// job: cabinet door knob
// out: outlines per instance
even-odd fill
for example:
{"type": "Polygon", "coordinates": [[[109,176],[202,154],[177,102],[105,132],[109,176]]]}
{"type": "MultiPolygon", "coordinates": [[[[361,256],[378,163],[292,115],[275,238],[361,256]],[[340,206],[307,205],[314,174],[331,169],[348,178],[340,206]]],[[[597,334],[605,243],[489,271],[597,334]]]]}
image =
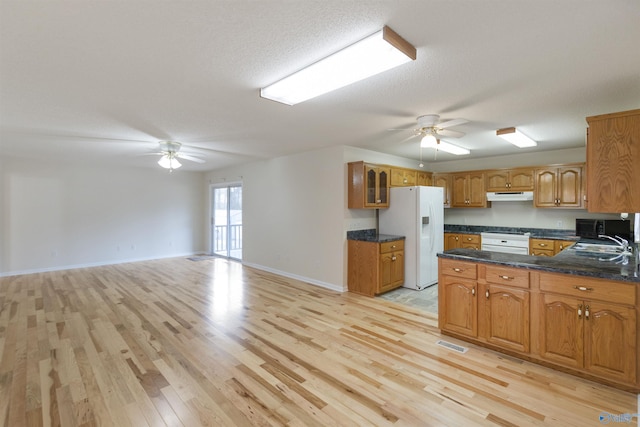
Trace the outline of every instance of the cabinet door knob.
{"type": "Polygon", "coordinates": [[[476,287],[472,288],[472,295],[475,296],[475,288],[476,287]]]}
{"type": "Polygon", "coordinates": [[[585,308],[585,319],[588,320],[589,320],[589,315],[590,315],[589,311],[589,307],[588,304],[585,308]]]}
{"type": "Polygon", "coordinates": [[[582,305],[581,303],[578,307],[577,315],[578,313],[578,319],[581,319],[582,315],[582,305]]]}
{"type": "Polygon", "coordinates": [[[392,256],[391,260],[394,261],[396,261],[396,256],[392,256]]]}
{"type": "Polygon", "coordinates": [[[489,299],[490,294],[488,290],[487,289],[485,293],[486,299],[489,299]]]}

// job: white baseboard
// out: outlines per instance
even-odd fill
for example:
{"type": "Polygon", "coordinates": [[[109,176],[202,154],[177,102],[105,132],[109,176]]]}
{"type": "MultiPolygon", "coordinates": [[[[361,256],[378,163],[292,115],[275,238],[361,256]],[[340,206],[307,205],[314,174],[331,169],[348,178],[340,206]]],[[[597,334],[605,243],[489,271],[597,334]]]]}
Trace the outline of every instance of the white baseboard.
{"type": "Polygon", "coordinates": [[[192,256],[203,253],[203,251],[196,252],[193,252],[167,255],[161,256],[125,259],[79,264],[67,265],[33,269],[13,271],[4,272],[0,272],[0,277],[5,277],[39,273],[74,269],[95,267],[128,263],[135,262],[172,258],[192,256]]]}
{"type": "Polygon", "coordinates": [[[261,265],[244,262],[243,261],[243,265],[253,268],[265,271],[300,281],[304,282],[327,289],[338,292],[344,292],[348,291],[344,287],[310,278],[293,274],[292,273],[275,269],[261,265]]]}

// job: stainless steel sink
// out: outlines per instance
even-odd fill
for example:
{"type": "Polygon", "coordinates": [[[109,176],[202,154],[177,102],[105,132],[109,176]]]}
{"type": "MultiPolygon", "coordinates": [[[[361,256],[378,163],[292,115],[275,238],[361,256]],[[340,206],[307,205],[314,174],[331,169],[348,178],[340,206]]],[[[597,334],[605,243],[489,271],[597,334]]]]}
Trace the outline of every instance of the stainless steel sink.
{"type": "Polygon", "coordinates": [[[616,255],[620,254],[624,251],[621,247],[613,245],[606,244],[586,243],[580,242],[573,245],[571,249],[578,252],[584,252],[596,254],[607,254],[616,255]]]}

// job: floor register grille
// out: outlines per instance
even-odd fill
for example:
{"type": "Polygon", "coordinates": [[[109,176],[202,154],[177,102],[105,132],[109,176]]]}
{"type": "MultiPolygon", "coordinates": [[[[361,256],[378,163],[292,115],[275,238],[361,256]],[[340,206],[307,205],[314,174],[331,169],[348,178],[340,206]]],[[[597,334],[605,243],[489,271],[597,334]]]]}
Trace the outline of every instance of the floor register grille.
{"type": "Polygon", "coordinates": [[[437,345],[456,351],[460,353],[466,353],[468,350],[468,348],[455,344],[442,340],[437,340],[437,345]]]}

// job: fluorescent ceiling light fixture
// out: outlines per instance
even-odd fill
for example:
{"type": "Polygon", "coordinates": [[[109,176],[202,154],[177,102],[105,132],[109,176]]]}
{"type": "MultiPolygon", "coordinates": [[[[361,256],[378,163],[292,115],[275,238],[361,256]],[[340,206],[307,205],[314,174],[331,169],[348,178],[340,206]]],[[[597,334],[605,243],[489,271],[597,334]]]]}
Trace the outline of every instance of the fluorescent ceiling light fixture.
{"type": "Polygon", "coordinates": [[[514,127],[499,129],[496,131],[496,135],[501,137],[509,142],[514,145],[520,148],[537,146],[537,142],[523,134],[514,127]]]}
{"type": "Polygon", "coordinates": [[[180,162],[176,159],[175,153],[169,153],[162,155],[162,156],[158,162],[158,164],[162,167],[171,171],[171,170],[176,169],[182,166],[180,162]]]}
{"type": "Polygon", "coordinates": [[[405,63],[416,59],[416,49],[386,25],[383,29],[313,64],[273,84],[261,89],[260,93],[262,97],[286,104],[293,105],[367,78],[405,63]]]}
{"type": "Polygon", "coordinates": [[[441,151],[456,155],[465,155],[470,154],[470,150],[451,144],[441,140],[437,140],[435,136],[431,134],[427,134],[421,141],[421,147],[426,148],[432,148],[441,151]]]}

